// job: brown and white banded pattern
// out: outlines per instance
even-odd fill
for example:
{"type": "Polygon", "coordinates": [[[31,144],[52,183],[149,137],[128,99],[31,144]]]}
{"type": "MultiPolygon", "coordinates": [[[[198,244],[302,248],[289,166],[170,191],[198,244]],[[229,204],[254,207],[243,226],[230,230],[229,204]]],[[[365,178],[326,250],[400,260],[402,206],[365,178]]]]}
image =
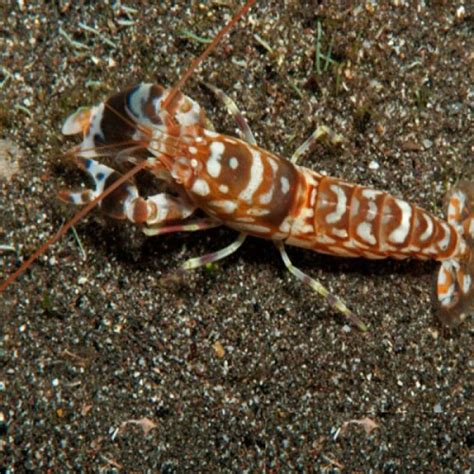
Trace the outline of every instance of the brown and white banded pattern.
{"type": "Polygon", "coordinates": [[[202,129],[196,136],[197,126],[186,132],[186,140],[180,141],[180,157],[174,163],[171,173],[174,179],[183,185],[194,202],[209,215],[237,230],[261,237],[284,241],[289,244],[333,255],[379,259],[388,257],[445,260],[461,255],[468,250],[457,228],[414,205],[386,193],[326,176],[296,165],[267,151],[238,139],[202,129]]]}
{"type": "Polygon", "coordinates": [[[239,231],[266,238],[284,239],[289,235],[289,231],[283,232],[279,231],[279,226],[292,209],[295,190],[298,184],[298,170],[293,164],[255,146],[249,146],[244,142],[235,138],[225,136],[203,129],[201,134],[191,139],[189,134],[185,144],[181,142],[180,158],[175,161],[171,174],[176,181],[183,184],[192,200],[202,209],[212,217],[239,231]]]}
{"type": "MultiPolygon", "coordinates": [[[[375,259],[391,258],[404,259],[409,257],[442,261],[437,288],[438,300],[445,322],[462,320],[466,311],[472,310],[474,295],[474,238],[472,209],[467,206],[468,195],[464,189],[452,195],[448,209],[448,223],[415,205],[384,192],[323,175],[306,168],[300,167],[267,151],[238,139],[200,129],[195,125],[180,143],[180,156],[175,162],[171,171],[173,178],[184,186],[193,202],[213,218],[238,231],[331,255],[375,259]]],[[[469,184],[469,191],[474,194],[473,185],[469,184]]]]}
{"type": "Polygon", "coordinates": [[[383,192],[350,183],[331,177],[324,176],[319,178],[316,185],[312,184],[318,177],[312,172],[301,168],[301,173],[312,178],[302,181],[306,187],[305,193],[309,196],[314,195],[314,204],[308,201],[300,208],[295,210],[294,219],[297,223],[299,219],[306,217],[306,223],[313,226],[314,230],[312,237],[292,231],[288,243],[305,247],[335,255],[354,256],[376,259],[389,257],[398,258],[414,257],[424,259],[428,258],[443,260],[451,258],[462,251],[462,240],[456,228],[414,205],[383,192]],[[313,216],[309,221],[306,216],[313,216]]]}
{"type": "MultiPolygon", "coordinates": [[[[150,235],[180,230],[196,230],[224,224],[240,232],[276,241],[287,267],[292,268],[282,244],[289,244],[336,256],[382,259],[389,257],[400,259],[409,257],[442,261],[437,287],[438,301],[446,320],[459,318],[474,306],[474,183],[462,183],[452,192],[448,201],[447,222],[414,205],[387,193],[320,174],[277,156],[253,144],[254,140],[244,119],[241,127],[249,142],[214,132],[200,105],[178,91],[165,111],[162,106],[169,93],[167,89],[149,84],[141,84],[134,88],[114,96],[96,107],[80,110],[67,119],[63,129],[66,134],[83,132],[83,141],[79,147],[75,162],[89,173],[95,183],[95,190],[62,193],[62,197],[77,204],[84,204],[99,196],[102,190],[120,177],[119,173],[92,159],[97,156],[109,155],[118,162],[147,159],[147,168],[170,186],[174,193],[164,193],[142,198],[133,182],[126,182],[100,203],[102,208],[110,216],[147,224],[150,235]],[[207,220],[199,219],[189,225],[187,219],[199,208],[209,216],[207,220]]],[[[313,280],[311,284],[321,295],[328,292],[313,280]]],[[[311,280],[299,271],[292,270],[302,281],[311,280]]],[[[348,309],[339,303],[332,305],[348,315],[348,309]]],[[[246,236],[241,236],[234,245],[238,247],[246,236]]],[[[228,255],[228,249],[222,249],[218,256],[228,255]]],[[[204,263],[211,254],[198,261],[204,263]]]]}

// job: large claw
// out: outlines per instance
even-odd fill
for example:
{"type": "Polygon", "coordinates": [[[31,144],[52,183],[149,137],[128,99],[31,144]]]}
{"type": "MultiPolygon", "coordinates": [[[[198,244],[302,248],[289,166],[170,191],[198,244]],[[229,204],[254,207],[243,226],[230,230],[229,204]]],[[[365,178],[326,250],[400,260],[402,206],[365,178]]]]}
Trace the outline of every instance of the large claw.
{"type": "MultiPolygon", "coordinates": [[[[109,216],[118,219],[128,218],[135,222],[144,222],[148,214],[147,205],[144,199],[139,196],[136,186],[130,182],[125,182],[102,200],[100,201],[99,205],[103,212],[109,216]]],[[[94,182],[95,188],[73,192],[68,190],[61,190],[58,197],[65,202],[71,202],[77,205],[83,205],[88,203],[95,199],[103,193],[104,189],[108,187],[121,177],[121,174],[109,167],[89,158],[84,158],[80,156],[75,156],[74,159],[77,165],[88,173],[94,182]]]]}

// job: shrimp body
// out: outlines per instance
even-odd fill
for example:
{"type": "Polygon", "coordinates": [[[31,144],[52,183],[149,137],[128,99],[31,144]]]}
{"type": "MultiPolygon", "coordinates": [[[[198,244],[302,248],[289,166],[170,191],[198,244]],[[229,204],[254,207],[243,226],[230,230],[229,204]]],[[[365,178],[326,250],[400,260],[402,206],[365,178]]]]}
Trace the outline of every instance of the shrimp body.
{"type": "Polygon", "coordinates": [[[383,192],[322,175],[239,139],[194,127],[186,132],[180,147],[180,157],[174,161],[170,171],[174,179],[184,187],[192,200],[209,215],[236,230],[267,239],[281,240],[288,244],[338,256],[378,259],[387,257],[444,260],[461,257],[469,250],[457,228],[414,205],[383,192]]]}
{"type": "MultiPolygon", "coordinates": [[[[438,302],[445,320],[456,321],[472,310],[474,303],[474,183],[464,182],[454,189],[448,199],[447,222],[415,205],[384,192],[321,174],[278,156],[256,145],[252,133],[247,129],[247,141],[215,132],[199,104],[181,93],[175,94],[166,109],[162,105],[168,98],[169,90],[149,84],[141,85],[112,97],[97,107],[81,109],[66,120],[62,131],[69,134],[83,132],[83,143],[77,148],[76,162],[92,176],[97,189],[78,193],[64,192],[61,197],[76,204],[84,204],[100,194],[105,186],[112,184],[121,174],[91,159],[106,153],[118,162],[147,159],[147,169],[170,186],[173,192],[162,192],[144,199],[132,181],[126,183],[101,201],[101,208],[111,216],[146,224],[150,235],[179,230],[197,230],[218,225],[225,225],[240,232],[275,241],[288,268],[303,281],[309,282],[310,278],[294,270],[283,248],[284,243],[335,256],[381,259],[389,257],[403,259],[408,257],[441,261],[437,287],[438,302]],[[198,208],[208,215],[208,220],[187,225],[187,220],[198,208]]],[[[327,291],[314,282],[309,283],[322,295],[327,295],[327,291]]],[[[334,307],[348,314],[341,302],[334,307]]],[[[248,125],[239,125],[244,133],[248,125]]]]}

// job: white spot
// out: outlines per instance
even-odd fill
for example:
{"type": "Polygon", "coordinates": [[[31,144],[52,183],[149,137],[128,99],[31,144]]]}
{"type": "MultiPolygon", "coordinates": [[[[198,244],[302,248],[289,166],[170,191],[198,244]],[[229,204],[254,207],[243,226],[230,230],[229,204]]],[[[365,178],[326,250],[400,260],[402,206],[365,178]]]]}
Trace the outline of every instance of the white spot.
{"type": "Polygon", "coordinates": [[[254,222],[255,220],[255,218],[247,216],[243,217],[236,217],[235,220],[237,222],[254,222]]]}
{"type": "Polygon", "coordinates": [[[326,221],[329,225],[337,222],[341,219],[344,214],[346,210],[347,198],[345,193],[343,189],[334,184],[329,187],[337,196],[337,201],[336,210],[326,216],[326,221]]]}
{"type": "Polygon", "coordinates": [[[192,186],[191,191],[201,196],[205,196],[209,194],[210,191],[208,183],[205,180],[201,179],[196,179],[192,186]]]}
{"type": "Polygon", "coordinates": [[[191,161],[191,165],[193,168],[197,168],[198,164],[198,161],[196,159],[192,159],[191,161]]]}
{"type": "Polygon", "coordinates": [[[447,214],[448,218],[448,222],[452,224],[459,224],[456,219],[465,207],[466,203],[466,197],[464,193],[456,190],[453,194],[449,202],[447,214]]]}
{"type": "Polygon", "coordinates": [[[440,284],[444,285],[446,282],[447,281],[446,274],[447,273],[443,266],[440,269],[438,277],[438,284],[440,284]]]}
{"type": "Polygon", "coordinates": [[[290,217],[286,217],[282,222],[279,227],[280,231],[286,234],[290,231],[291,225],[291,219],[290,217]]]}
{"type": "Polygon", "coordinates": [[[294,220],[291,226],[291,234],[294,235],[303,234],[314,233],[314,229],[312,225],[307,224],[306,217],[306,213],[302,210],[297,217],[294,220]]]}
{"type": "Polygon", "coordinates": [[[366,215],[367,220],[371,221],[375,219],[376,218],[378,214],[377,210],[377,206],[375,202],[371,200],[369,202],[369,207],[368,211],[366,215]]]}
{"type": "Polygon", "coordinates": [[[390,257],[399,260],[403,260],[408,258],[409,257],[405,254],[395,252],[390,254],[390,257]]]}
{"type": "Polygon", "coordinates": [[[310,204],[312,207],[314,206],[317,194],[317,189],[315,188],[313,188],[311,192],[310,200],[310,204]]]}
{"type": "Polygon", "coordinates": [[[239,228],[241,228],[245,230],[250,232],[261,233],[268,233],[271,231],[268,227],[260,225],[254,224],[249,224],[251,223],[247,224],[239,224],[239,228]]]}
{"type": "Polygon", "coordinates": [[[359,214],[360,206],[360,200],[355,197],[354,196],[351,202],[351,217],[357,216],[359,214]]]}
{"type": "Polygon", "coordinates": [[[347,238],[348,236],[348,234],[346,230],[333,227],[331,230],[331,232],[332,234],[337,236],[340,238],[347,238]]]}
{"type": "Polygon", "coordinates": [[[361,245],[360,242],[350,239],[352,240],[347,240],[341,243],[346,248],[350,249],[354,249],[365,248],[365,246],[361,245]]]}
{"type": "Polygon", "coordinates": [[[422,215],[424,219],[427,224],[427,227],[423,233],[420,237],[420,241],[422,242],[426,240],[432,235],[433,229],[433,223],[431,217],[423,213],[422,215]]]}
{"type": "Polygon", "coordinates": [[[397,204],[401,211],[401,222],[399,226],[389,235],[389,240],[396,243],[403,243],[407,237],[410,229],[410,221],[412,213],[412,210],[410,206],[407,202],[397,199],[395,199],[395,203],[397,204]]]}
{"type": "Polygon", "coordinates": [[[364,190],[363,188],[362,195],[366,198],[371,200],[375,200],[378,195],[379,197],[382,193],[379,191],[378,191],[371,189],[365,188],[364,190]]]}
{"type": "Polygon", "coordinates": [[[274,185],[272,182],[272,185],[269,191],[261,195],[259,199],[260,203],[261,204],[266,205],[270,203],[271,201],[274,190],[274,185]]]}
{"type": "Polygon", "coordinates": [[[365,250],[364,250],[361,252],[361,256],[362,256],[369,259],[385,259],[386,257],[387,256],[378,254],[365,250]]]}
{"type": "Polygon", "coordinates": [[[229,187],[226,185],[222,184],[218,186],[220,187],[218,188],[221,193],[225,194],[229,192],[229,187]]]}
{"type": "Polygon", "coordinates": [[[442,226],[443,228],[445,233],[444,237],[438,244],[439,248],[443,251],[446,250],[449,244],[451,237],[451,231],[447,224],[443,223],[442,222],[442,226]]]}
{"type": "Polygon", "coordinates": [[[371,224],[367,222],[363,222],[358,225],[356,232],[359,236],[362,239],[372,245],[376,245],[377,242],[375,236],[373,235],[372,228],[372,224],[371,224]]]}
{"type": "Polygon", "coordinates": [[[253,194],[254,194],[262,182],[263,178],[263,172],[264,168],[260,153],[252,149],[251,148],[252,158],[252,162],[250,172],[250,179],[248,184],[246,188],[240,193],[239,197],[246,202],[250,204],[252,201],[253,194]]]}
{"type": "Polygon", "coordinates": [[[221,142],[212,142],[210,146],[210,156],[206,164],[207,171],[211,177],[216,178],[220,175],[221,169],[221,165],[220,161],[225,148],[224,144],[221,142]]]}
{"type": "Polygon", "coordinates": [[[235,201],[227,200],[214,200],[209,202],[209,205],[220,208],[224,213],[228,213],[229,214],[233,213],[236,209],[237,205],[235,201]]]}
{"type": "Polygon", "coordinates": [[[221,136],[217,133],[213,131],[205,129],[204,131],[204,135],[207,137],[212,138],[217,138],[221,136]]]}
{"type": "Polygon", "coordinates": [[[232,169],[236,170],[239,165],[239,163],[237,159],[238,158],[232,157],[229,160],[229,165],[232,169]]]}
{"type": "Polygon", "coordinates": [[[470,275],[466,274],[467,275],[464,275],[462,286],[462,290],[464,294],[467,294],[470,290],[472,282],[472,279],[470,275]]]}
{"type": "Polygon", "coordinates": [[[332,245],[336,243],[336,240],[330,237],[325,234],[320,234],[316,236],[316,241],[319,243],[323,244],[327,244],[332,245]]]}
{"type": "Polygon", "coordinates": [[[176,113],[176,117],[177,121],[180,125],[185,127],[189,126],[194,125],[199,122],[200,114],[200,107],[198,103],[188,98],[186,99],[191,102],[192,106],[187,112],[183,112],[178,110],[176,113]]]}
{"type": "Polygon", "coordinates": [[[197,154],[198,151],[196,147],[192,146],[189,147],[189,152],[193,154],[197,154]]]}
{"type": "Polygon", "coordinates": [[[247,212],[248,215],[253,216],[262,216],[267,215],[271,212],[269,210],[262,208],[250,208],[247,212]]]}
{"type": "Polygon", "coordinates": [[[287,194],[290,188],[289,180],[284,176],[282,176],[280,180],[281,184],[281,189],[283,194],[287,194]]]}
{"type": "Polygon", "coordinates": [[[430,247],[426,248],[424,248],[423,253],[426,254],[431,255],[435,255],[439,253],[439,251],[436,245],[431,245],[430,247]]]}

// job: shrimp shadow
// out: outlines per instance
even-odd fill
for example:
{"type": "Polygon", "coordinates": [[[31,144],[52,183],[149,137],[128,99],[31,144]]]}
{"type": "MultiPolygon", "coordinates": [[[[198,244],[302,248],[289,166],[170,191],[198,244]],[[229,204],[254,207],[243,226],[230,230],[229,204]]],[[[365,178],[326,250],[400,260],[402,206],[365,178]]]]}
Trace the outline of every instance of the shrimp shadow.
{"type": "MultiPolygon", "coordinates": [[[[434,290],[434,282],[437,269],[437,262],[411,259],[401,260],[390,259],[374,260],[338,257],[316,253],[309,250],[292,247],[288,247],[287,251],[294,265],[315,279],[321,279],[321,283],[334,291],[336,295],[344,299],[349,307],[357,313],[360,307],[363,312],[376,311],[383,312],[392,307],[399,308],[402,301],[408,308],[404,317],[408,323],[422,300],[427,301],[419,296],[429,294],[433,302],[434,290]]],[[[250,265],[265,265],[277,268],[279,276],[289,275],[281,259],[278,250],[273,246],[254,238],[250,238],[239,251],[240,258],[250,265]]],[[[333,321],[335,314],[319,296],[313,293],[314,297],[308,298],[308,287],[294,279],[289,279],[287,283],[281,285],[283,290],[290,298],[298,301],[299,311],[304,314],[313,313],[317,307],[318,317],[333,321]]],[[[335,315],[343,322],[342,315],[335,315]]]]}

